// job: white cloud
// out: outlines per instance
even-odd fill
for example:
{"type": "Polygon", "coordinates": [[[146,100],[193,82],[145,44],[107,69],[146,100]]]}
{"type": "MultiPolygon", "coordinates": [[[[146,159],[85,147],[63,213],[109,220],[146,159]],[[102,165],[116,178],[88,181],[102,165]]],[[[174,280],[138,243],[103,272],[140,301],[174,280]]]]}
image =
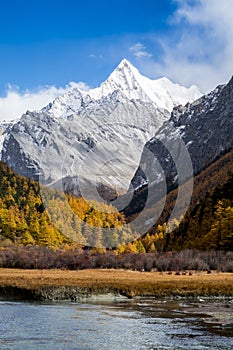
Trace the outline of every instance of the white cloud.
{"type": "Polygon", "coordinates": [[[152,57],[152,54],[146,51],[146,47],[141,43],[139,42],[137,43],[129,48],[129,49],[133,54],[136,58],[151,57],[152,57]]]}
{"type": "Polygon", "coordinates": [[[59,95],[63,94],[68,90],[76,87],[82,90],[86,91],[90,89],[85,83],[81,82],[77,83],[71,82],[65,87],[60,87],[50,86],[38,88],[37,91],[31,92],[30,91],[20,92],[17,87],[13,87],[9,85],[5,96],[0,98],[0,120],[10,120],[15,119],[19,117],[28,110],[39,110],[48,104],[52,101],[59,95]]]}
{"type": "Polygon", "coordinates": [[[159,63],[151,60],[147,64],[146,70],[148,74],[166,76],[175,81],[186,85],[197,84],[205,92],[209,91],[217,85],[228,81],[233,73],[233,66],[232,62],[233,52],[233,1],[225,0],[176,0],[177,6],[177,10],[170,20],[171,32],[168,36],[163,38],[160,43],[164,52],[159,63]]]}

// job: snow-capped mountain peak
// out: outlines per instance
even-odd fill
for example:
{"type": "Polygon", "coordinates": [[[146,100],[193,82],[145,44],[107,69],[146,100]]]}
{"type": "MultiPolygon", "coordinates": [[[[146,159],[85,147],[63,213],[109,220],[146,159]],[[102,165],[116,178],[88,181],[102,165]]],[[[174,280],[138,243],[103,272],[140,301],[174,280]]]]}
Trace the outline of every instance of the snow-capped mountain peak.
{"type": "Polygon", "coordinates": [[[58,97],[51,103],[42,110],[57,118],[66,117],[74,113],[79,113],[80,109],[91,103],[95,103],[101,100],[105,97],[112,95],[117,91],[124,95],[128,100],[139,100],[143,102],[153,103],[157,109],[164,109],[170,113],[174,107],[181,104],[185,104],[188,102],[192,102],[202,95],[198,88],[195,86],[188,88],[173,83],[168,79],[164,77],[156,80],[152,80],[140,74],[137,68],[133,66],[130,62],[125,59],[123,59],[120,63],[104,82],[98,87],[87,91],[83,91],[76,87],[68,91],[64,94],[58,97]]]}
{"type": "Polygon", "coordinates": [[[194,85],[189,88],[172,83],[170,80],[164,77],[159,79],[153,80],[146,77],[141,74],[136,67],[133,66],[130,62],[125,59],[123,59],[120,63],[105,81],[97,88],[88,91],[88,93],[93,99],[98,99],[102,96],[106,96],[116,90],[118,90],[125,94],[130,100],[140,100],[146,102],[154,102],[158,108],[168,110],[170,113],[175,105],[184,104],[188,102],[192,102],[200,97],[202,94],[198,88],[194,85]]]}
{"type": "Polygon", "coordinates": [[[97,88],[84,91],[74,87],[56,99],[40,111],[25,113],[17,123],[13,125],[9,131],[3,135],[2,159],[17,172],[22,175],[35,178],[46,184],[54,185],[63,179],[73,179],[79,176],[82,168],[87,187],[95,182],[100,189],[104,183],[109,188],[114,188],[117,192],[126,191],[139,163],[143,146],[156,132],[169,117],[174,106],[191,102],[201,96],[199,91],[195,86],[188,89],[173,83],[165,78],[153,80],[143,76],[131,63],[124,59],[101,85],[97,88]],[[114,166],[108,165],[108,159],[114,160],[114,166]],[[103,169],[103,174],[99,174],[99,168],[103,169]]]}

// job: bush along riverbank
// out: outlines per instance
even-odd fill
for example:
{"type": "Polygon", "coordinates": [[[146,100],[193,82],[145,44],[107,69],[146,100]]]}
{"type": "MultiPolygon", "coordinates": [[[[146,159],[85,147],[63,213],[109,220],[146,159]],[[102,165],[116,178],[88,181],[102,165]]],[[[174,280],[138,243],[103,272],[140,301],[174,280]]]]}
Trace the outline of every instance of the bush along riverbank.
{"type": "Polygon", "coordinates": [[[158,252],[144,253],[132,252],[120,253],[115,250],[111,251],[85,250],[76,247],[72,248],[52,250],[54,249],[38,246],[12,246],[10,247],[4,247],[0,248],[0,267],[5,268],[36,269],[63,269],[70,270],[97,269],[101,268],[106,269],[122,269],[142,271],[177,271],[182,272],[187,270],[204,271],[211,270],[225,272],[233,272],[233,252],[217,251],[200,251],[193,249],[176,252],[158,252]]]}

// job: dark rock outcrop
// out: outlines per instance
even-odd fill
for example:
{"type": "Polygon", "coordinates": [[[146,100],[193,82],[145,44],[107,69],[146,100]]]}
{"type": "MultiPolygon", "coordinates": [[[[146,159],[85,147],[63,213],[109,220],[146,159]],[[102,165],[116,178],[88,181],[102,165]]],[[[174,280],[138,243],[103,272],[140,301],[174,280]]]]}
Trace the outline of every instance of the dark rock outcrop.
{"type": "Polygon", "coordinates": [[[146,184],[150,186],[160,182],[161,172],[161,167],[164,172],[168,185],[168,190],[178,185],[179,181],[185,182],[187,178],[180,179],[179,169],[177,169],[177,164],[183,165],[183,169],[187,176],[196,175],[220,156],[233,148],[233,77],[227,85],[218,86],[215,90],[208,94],[203,96],[191,104],[189,103],[184,106],[179,106],[174,108],[169,121],[165,122],[155,135],[144,147],[139,167],[132,181],[133,188],[137,188],[146,184]],[[188,156],[191,160],[192,169],[184,169],[190,165],[186,163],[187,158],[184,152],[188,152],[188,156]]]}

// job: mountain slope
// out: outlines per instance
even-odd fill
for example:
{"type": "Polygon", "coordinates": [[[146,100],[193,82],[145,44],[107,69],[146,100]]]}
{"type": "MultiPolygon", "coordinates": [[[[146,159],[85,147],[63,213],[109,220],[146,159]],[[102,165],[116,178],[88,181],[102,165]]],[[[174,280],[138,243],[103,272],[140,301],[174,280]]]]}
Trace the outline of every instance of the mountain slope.
{"type": "MultiPolygon", "coordinates": [[[[146,227],[148,217],[152,219],[147,231],[150,235],[150,241],[161,233],[163,235],[154,243],[158,250],[170,251],[187,249],[216,250],[222,249],[229,250],[233,250],[233,238],[232,234],[233,222],[233,149],[217,159],[194,177],[194,183],[191,201],[187,211],[183,217],[177,216],[176,220],[170,220],[175,207],[177,204],[178,188],[174,189],[167,194],[165,199],[148,200],[148,186],[146,185],[136,191],[130,206],[125,209],[128,223],[133,223],[139,214],[144,218],[146,227]],[[163,210],[157,219],[153,219],[157,207],[160,207],[161,203],[164,204],[163,210]],[[176,228],[178,221],[180,224],[176,228]]],[[[179,190],[180,196],[180,208],[182,212],[182,204],[187,202],[187,183],[180,186],[179,190]]],[[[158,185],[154,184],[150,190],[156,195],[158,185]]],[[[141,240],[142,243],[148,239],[148,235],[141,240]]]]}
{"type": "Polygon", "coordinates": [[[61,234],[57,228],[52,225],[44,208],[40,195],[40,191],[39,184],[16,174],[2,162],[0,162],[0,245],[10,244],[21,244],[23,245],[32,244],[57,247],[69,242],[69,240],[61,234]]]}
{"type": "MultiPolygon", "coordinates": [[[[231,79],[228,84],[219,86],[211,93],[203,96],[191,104],[175,107],[169,120],[165,122],[155,135],[145,146],[141,158],[140,164],[136,173],[131,182],[134,189],[134,194],[132,199],[132,187],[126,195],[118,199],[121,209],[128,218],[128,222],[138,231],[142,229],[147,231],[156,226],[156,222],[160,219],[160,223],[168,221],[180,220],[192,202],[193,177],[201,173],[209,166],[224,154],[233,148],[233,139],[232,135],[233,119],[233,79],[231,79]],[[169,196],[173,192],[173,199],[169,196]],[[165,204],[165,213],[162,211],[165,204]],[[128,204],[123,207],[124,202],[128,204]],[[176,192],[171,191],[177,188],[176,192]]],[[[200,200],[197,197],[195,204],[200,200]]]]}
{"type": "Polygon", "coordinates": [[[102,96],[106,96],[114,91],[119,90],[123,92],[130,100],[138,100],[146,102],[154,102],[160,109],[164,109],[171,111],[173,107],[179,104],[183,104],[189,101],[193,101],[202,95],[196,86],[192,86],[188,89],[182,86],[173,83],[165,77],[157,80],[152,80],[140,74],[138,70],[129,62],[124,58],[119,65],[108,78],[100,87],[92,90],[89,93],[92,98],[99,98],[102,96]]]}
{"type": "Polygon", "coordinates": [[[0,161],[0,247],[14,244],[18,246],[25,245],[34,245],[58,248],[63,247],[68,244],[73,245],[95,247],[114,247],[121,243],[126,243],[132,240],[135,235],[125,225],[125,217],[108,205],[94,202],[88,203],[81,198],[69,196],[64,196],[64,193],[46,188],[34,181],[18,175],[4,163],[0,161]],[[115,233],[110,235],[112,229],[115,233]]]}
{"type": "Polygon", "coordinates": [[[167,250],[175,249],[178,250],[194,248],[204,250],[233,250],[233,174],[233,170],[226,182],[220,180],[222,173],[221,169],[219,172],[219,183],[212,193],[207,192],[204,197],[200,197],[196,205],[190,208],[178,228],[171,234],[167,234],[165,246],[167,250]]]}
{"type": "MultiPolygon", "coordinates": [[[[189,208],[180,224],[173,232],[167,233],[164,239],[164,246],[166,250],[198,249],[205,250],[233,250],[233,157],[233,149],[231,151],[223,155],[210,165],[194,178],[194,189],[192,199],[189,208]]],[[[168,195],[167,202],[163,215],[160,219],[161,223],[166,222],[172,207],[174,206],[177,194],[177,189],[168,195]]],[[[150,232],[156,231],[155,226],[150,232]]]]}
{"type": "Polygon", "coordinates": [[[185,101],[191,101],[201,94],[195,86],[188,89],[176,85],[165,79],[154,81],[144,77],[128,61],[123,60],[113,73],[99,88],[84,92],[76,88],[57,98],[39,112],[28,112],[11,128],[4,140],[1,158],[19,174],[39,180],[45,184],[70,190],[77,194],[81,193],[96,200],[100,200],[98,191],[110,193],[110,198],[113,189],[113,196],[126,191],[139,162],[141,152],[146,141],[150,139],[169,116],[169,111],[175,104],[185,101]]]}
{"type": "MultiPolygon", "coordinates": [[[[182,159],[184,152],[180,147],[181,143],[188,152],[191,159],[193,169],[187,169],[187,173],[196,174],[213,161],[221,154],[233,148],[233,139],[232,135],[233,121],[233,78],[225,85],[219,86],[213,91],[207,95],[203,96],[191,104],[189,103],[184,106],[179,106],[174,108],[170,119],[164,123],[151,140],[146,143],[141,159],[140,166],[132,181],[133,187],[138,188],[146,183],[151,184],[160,182],[159,163],[167,177],[169,188],[177,186],[179,180],[179,175],[177,171],[177,165],[182,159]],[[148,158],[148,154],[153,154],[153,162],[148,158]]],[[[184,160],[183,169],[187,166],[184,160]]]]}

